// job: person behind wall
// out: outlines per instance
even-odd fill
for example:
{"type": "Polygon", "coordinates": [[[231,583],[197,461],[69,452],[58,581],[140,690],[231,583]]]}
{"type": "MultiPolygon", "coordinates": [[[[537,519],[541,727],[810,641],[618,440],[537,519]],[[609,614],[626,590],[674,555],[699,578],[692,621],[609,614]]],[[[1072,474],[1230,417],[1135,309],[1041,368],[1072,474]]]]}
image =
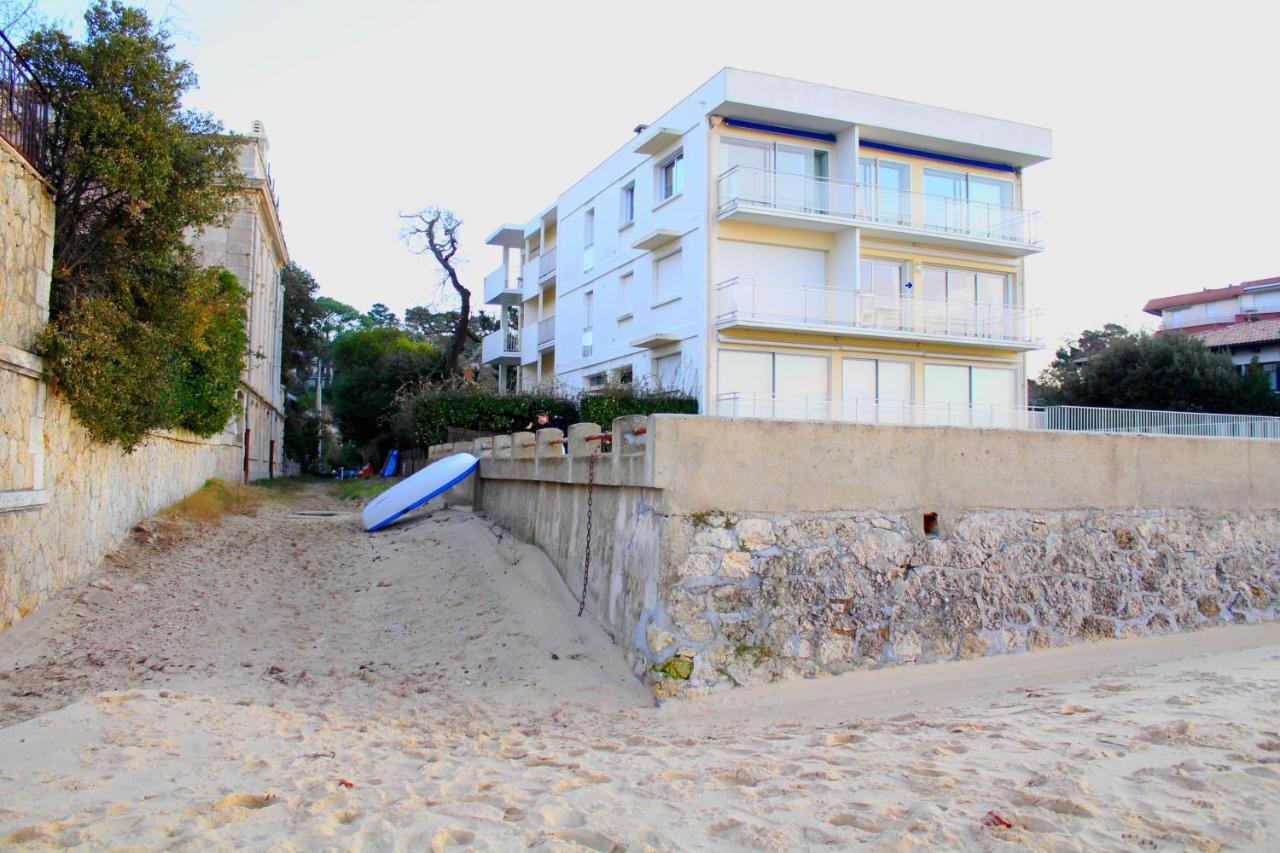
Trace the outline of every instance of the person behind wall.
{"type": "MultiPolygon", "coordinates": [[[[536,432],[539,430],[547,428],[555,428],[560,430],[563,435],[567,434],[567,424],[565,418],[558,414],[553,416],[544,411],[540,411],[534,417],[525,427],[526,431],[536,432]]],[[[567,445],[559,445],[563,451],[567,454],[567,445]]]]}

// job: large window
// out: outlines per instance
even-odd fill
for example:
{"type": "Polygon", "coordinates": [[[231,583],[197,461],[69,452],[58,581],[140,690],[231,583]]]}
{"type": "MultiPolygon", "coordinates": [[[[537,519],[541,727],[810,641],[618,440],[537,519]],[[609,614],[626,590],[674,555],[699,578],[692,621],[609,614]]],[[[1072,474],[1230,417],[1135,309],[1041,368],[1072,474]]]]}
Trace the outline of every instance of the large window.
{"type": "Polygon", "coordinates": [[[1016,425],[1016,371],[1012,369],[963,365],[926,364],[924,393],[927,420],[931,423],[956,425],[1009,426],[1016,425]]]}
{"type": "Polygon", "coordinates": [[[656,184],[656,195],[659,204],[681,193],[683,189],[683,153],[682,148],[662,161],[657,167],[656,184]]]}
{"type": "Polygon", "coordinates": [[[896,260],[866,259],[860,261],[857,285],[856,322],[864,328],[887,329],[891,330],[907,328],[910,324],[910,304],[904,301],[905,262],[896,260]]]}
{"type": "Polygon", "coordinates": [[[937,267],[924,267],[918,293],[922,301],[920,314],[924,332],[965,337],[1003,338],[1017,333],[1013,315],[1008,309],[1012,301],[1010,279],[1007,274],[937,267]]]}
{"type": "Polygon", "coordinates": [[[869,422],[905,423],[910,421],[913,393],[913,364],[908,362],[877,359],[843,358],[842,363],[842,415],[845,420],[869,422]]]}
{"type": "Polygon", "coordinates": [[[677,251],[657,260],[654,266],[654,283],[653,304],[658,305],[679,297],[682,292],[682,251],[677,251]]]}
{"type": "Polygon", "coordinates": [[[909,224],[911,215],[910,192],[910,166],[905,163],[865,157],[859,159],[859,215],[876,221],[897,224],[909,224]]]}
{"type": "Polygon", "coordinates": [[[982,175],[928,168],[924,170],[925,214],[925,227],[936,230],[953,231],[1000,239],[1022,239],[1022,221],[1015,208],[1015,191],[1013,181],[982,175]]]}
{"type": "Polygon", "coordinates": [[[829,153],[825,150],[774,142],[726,138],[720,142],[720,164],[723,177],[720,183],[721,204],[737,201],[807,212],[825,212],[828,207],[828,188],[827,184],[829,153]]]}
{"type": "Polygon", "coordinates": [[[718,355],[718,413],[726,415],[804,419],[824,419],[830,416],[829,389],[829,358],[822,356],[754,351],[721,350],[718,355]]]}

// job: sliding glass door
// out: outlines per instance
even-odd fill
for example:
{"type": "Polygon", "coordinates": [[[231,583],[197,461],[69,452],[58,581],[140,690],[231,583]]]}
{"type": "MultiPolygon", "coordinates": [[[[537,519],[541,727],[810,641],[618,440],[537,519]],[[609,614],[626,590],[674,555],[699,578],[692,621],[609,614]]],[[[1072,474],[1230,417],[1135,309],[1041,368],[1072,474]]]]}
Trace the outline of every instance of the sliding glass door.
{"type": "Polygon", "coordinates": [[[859,158],[859,215],[877,222],[904,225],[909,225],[911,216],[910,195],[910,168],[908,164],[871,158],[859,158]]]}
{"type": "Polygon", "coordinates": [[[720,143],[721,179],[721,205],[734,200],[791,211],[825,213],[830,211],[828,175],[829,154],[824,150],[771,142],[723,137],[720,143]]]}

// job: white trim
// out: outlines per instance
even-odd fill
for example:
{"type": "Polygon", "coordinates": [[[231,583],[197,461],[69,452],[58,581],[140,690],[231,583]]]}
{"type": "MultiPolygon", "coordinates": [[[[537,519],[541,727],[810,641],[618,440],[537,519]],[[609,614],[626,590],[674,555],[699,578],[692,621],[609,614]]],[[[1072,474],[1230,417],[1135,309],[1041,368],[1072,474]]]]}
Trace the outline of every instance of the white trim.
{"type": "Polygon", "coordinates": [[[23,490],[0,491],[0,513],[35,508],[49,504],[51,500],[51,492],[46,489],[29,489],[23,490]]]}

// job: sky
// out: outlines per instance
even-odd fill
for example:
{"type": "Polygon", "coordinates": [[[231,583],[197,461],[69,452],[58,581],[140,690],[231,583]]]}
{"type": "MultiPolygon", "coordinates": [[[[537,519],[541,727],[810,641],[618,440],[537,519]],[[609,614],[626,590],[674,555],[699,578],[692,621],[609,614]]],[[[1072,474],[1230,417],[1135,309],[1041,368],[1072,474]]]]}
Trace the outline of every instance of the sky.
{"type": "MultiPolygon", "coordinates": [[[[323,293],[364,309],[381,301],[400,314],[410,305],[445,303],[432,259],[409,253],[401,239],[399,213],[434,204],[450,208],[463,220],[463,282],[479,295],[483,277],[500,264],[500,250],[482,242],[500,223],[525,222],[632,136],[634,125],[650,122],[725,65],[1019,121],[1053,130],[1054,159],[1024,173],[1024,206],[1040,211],[1045,251],[1026,261],[1027,306],[1039,310],[1046,349],[1029,356],[1032,373],[1048,362],[1057,341],[1110,321],[1150,328],[1156,321],[1140,311],[1148,298],[1280,274],[1280,133],[1274,36],[1280,10],[1265,2],[924,2],[807,2],[788,15],[774,2],[702,0],[666,5],[567,0],[337,3],[260,0],[165,0],[137,3],[168,22],[179,54],[192,62],[201,82],[187,105],[216,115],[233,131],[264,121],[290,255],[318,279],[323,293]]],[[[80,29],[84,0],[40,0],[41,14],[80,29]]]]}

